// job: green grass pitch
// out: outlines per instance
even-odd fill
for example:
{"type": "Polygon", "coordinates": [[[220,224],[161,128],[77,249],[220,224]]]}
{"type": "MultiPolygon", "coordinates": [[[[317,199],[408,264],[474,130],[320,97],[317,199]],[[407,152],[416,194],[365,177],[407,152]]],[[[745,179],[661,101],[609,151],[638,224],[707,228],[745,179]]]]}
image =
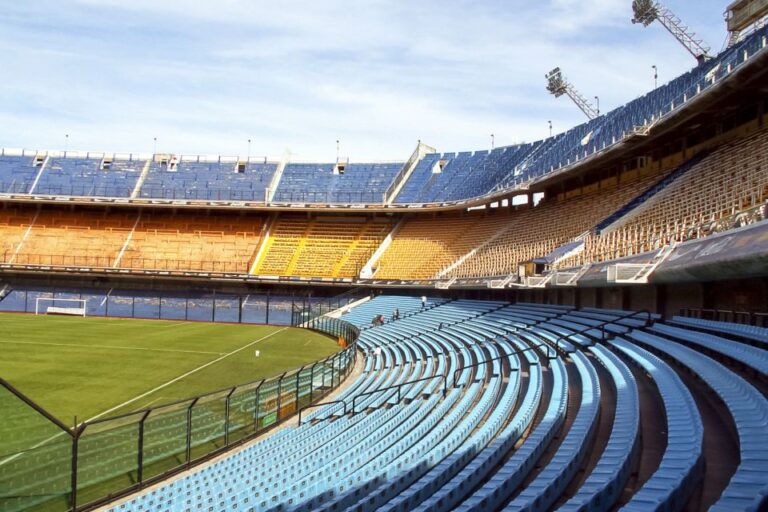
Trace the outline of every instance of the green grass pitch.
{"type": "Polygon", "coordinates": [[[104,415],[110,416],[176,400],[276,375],[333,354],[340,349],[331,338],[306,330],[280,327],[127,319],[0,314],[0,375],[65,423],[71,426],[75,416],[81,421],[104,415]]]}

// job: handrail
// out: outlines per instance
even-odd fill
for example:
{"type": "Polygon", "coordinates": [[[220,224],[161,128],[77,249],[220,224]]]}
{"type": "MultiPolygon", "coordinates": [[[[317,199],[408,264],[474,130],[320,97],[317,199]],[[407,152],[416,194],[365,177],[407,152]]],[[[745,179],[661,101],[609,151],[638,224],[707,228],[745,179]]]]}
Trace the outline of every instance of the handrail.
{"type": "Polygon", "coordinates": [[[331,401],[314,404],[310,404],[303,407],[299,410],[298,424],[300,427],[302,423],[302,414],[306,409],[315,408],[327,405],[339,404],[343,404],[344,408],[343,409],[343,415],[347,415],[347,406],[345,400],[334,400],[336,401],[331,401]]]}
{"type": "Polygon", "coordinates": [[[443,379],[444,383],[443,388],[443,396],[447,395],[447,374],[437,374],[432,376],[422,378],[387,387],[364,393],[354,396],[352,402],[352,407],[351,411],[353,415],[356,413],[356,405],[357,399],[371,395],[385,392],[393,389],[397,389],[397,402],[401,401],[401,387],[439,378],[443,379]]]}
{"type": "MultiPolygon", "coordinates": [[[[506,357],[514,355],[520,355],[526,352],[533,351],[537,348],[545,347],[547,351],[546,357],[549,362],[557,358],[556,351],[553,356],[550,355],[554,349],[548,345],[544,344],[540,344],[532,347],[528,347],[524,349],[510,352],[488,359],[465,365],[454,370],[452,382],[452,387],[457,387],[458,376],[460,372],[466,369],[478,367],[484,364],[505,358],[506,357]]],[[[510,368],[510,371],[520,371],[519,365],[517,368],[510,368]]],[[[530,364],[535,365],[539,365],[538,361],[530,364]]]]}
{"type": "MultiPolygon", "coordinates": [[[[560,341],[571,340],[573,336],[584,334],[595,329],[600,329],[601,333],[601,343],[606,343],[606,326],[610,325],[618,321],[635,317],[642,314],[646,314],[647,318],[644,327],[648,327],[653,325],[653,320],[652,313],[646,309],[640,310],[625,314],[611,320],[604,321],[597,325],[592,326],[588,326],[580,331],[574,332],[558,339],[555,344],[555,348],[559,348],[560,341]]],[[[572,353],[568,351],[562,350],[567,354],[572,353]]]]}
{"type": "MultiPolygon", "coordinates": [[[[505,357],[517,354],[519,352],[508,353],[488,359],[486,359],[465,365],[453,370],[452,387],[455,388],[458,386],[458,375],[463,371],[467,369],[474,368],[478,367],[491,362],[505,358],[505,357]]],[[[517,368],[510,368],[510,372],[521,370],[518,366],[517,368]]],[[[533,350],[533,347],[529,347],[523,351],[520,351],[519,353],[526,351],[533,350]]]]}

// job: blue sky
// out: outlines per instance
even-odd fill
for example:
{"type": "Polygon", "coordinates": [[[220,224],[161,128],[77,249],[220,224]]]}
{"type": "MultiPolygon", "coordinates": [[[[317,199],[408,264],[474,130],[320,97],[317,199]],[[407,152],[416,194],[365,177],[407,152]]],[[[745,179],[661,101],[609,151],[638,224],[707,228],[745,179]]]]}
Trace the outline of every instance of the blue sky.
{"type": "MultiPolygon", "coordinates": [[[[117,152],[150,152],[157,136],[159,153],[245,155],[251,138],[251,154],[280,158],[289,150],[293,159],[334,160],[336,139],[341,141],[341,153],[354,160],[405,160],[420,139],[442,151],[487,149],[493,132],[499,146],[548,136],[548,119],[559,132],[584,121],[582,113],[565,98],[555,99],[546,93],[544,74],[557,65],[587,98],[599,95],[602,112],[620,105],[653,88],[652,64],[659,66],[661,81],[669,81],[696,63],[658,23],[646,29],[631,24],[631,0],[447,1],[330,0],[269,2],[258,0],[35,0],[30,2],[0,0],[0,43],[3,71],[0,83],[0,146],[8,148],[63,149],[67,133],[69,149],[117,152]]],[[[727,38],[722,14],[727,2],[664,0],[667,5],[717,52],[727,38]]]]}

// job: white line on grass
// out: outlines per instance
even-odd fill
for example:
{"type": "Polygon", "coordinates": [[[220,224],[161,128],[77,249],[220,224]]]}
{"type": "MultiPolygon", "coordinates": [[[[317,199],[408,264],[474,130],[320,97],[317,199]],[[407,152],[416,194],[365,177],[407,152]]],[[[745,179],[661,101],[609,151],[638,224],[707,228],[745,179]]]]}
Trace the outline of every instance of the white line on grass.
{"type": "Polygon", "coordinates": [[[164,397],[162,396],[160,396],[153,400],[152,400],[144,405],[144,408],[148,408],[149,407],[153,404],[163,399],[164,397]]]}
{"type": "Polygon", "coordinates": [[[75,344],[65,343],[37,342],[5,340],[0,340],[0,344],[42,345],[45,346],[72,347],[76,348],[99,349],[111,349],[122,350],[145,351],[160,352],[183,353],[215,355],[224,355],[225,353],[218,352],[204,351],[181,350],[175,349],[145,348],[139,347],[113,346],[75,344]]]}
{"type": "Polygon", "coordinates": [[[170,323],[172,324],[162,325],[158,327],[163,328],[164,328],[180,326],[189,325],[196,325],[186,321],[179,321],[181,322],[170,323]]]}
{"type": "MultiPolygon", "coordinates": [[[[95,420],[107,414],[143,398],[180,380],[245,349],[271,337],[289,328],[285,327],[247,344],[233,351],[225,354],[218,358],[190,371],[147,392],[101,413],[85,421],[95,420]]],[[[54,439],[64,434],[62,432],[40,442],[28,450],[32,451],[54,439]]],[[[21,456],[24,452],[21,452],[4,459],[0,461],[0,466],[12,461],[21,456]]]]}
{"type": "Polygon", "coordinates": [[[259,339],[249,343],[235,350],[225,354],[220,357],[189,371],[184,374],[169,381],[123,403],[113,407],[85,421],[92,421],[130,404],[185,378],[203,369],[246,349],[279,333],[287,329],[287,326],[265,336],[259,339]]]}

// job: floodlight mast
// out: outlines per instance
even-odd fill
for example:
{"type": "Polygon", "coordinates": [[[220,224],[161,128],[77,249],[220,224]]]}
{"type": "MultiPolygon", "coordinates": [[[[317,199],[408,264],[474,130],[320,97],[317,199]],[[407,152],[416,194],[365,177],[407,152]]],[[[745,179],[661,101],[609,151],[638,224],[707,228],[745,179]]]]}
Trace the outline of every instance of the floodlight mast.
{"type": "Polygon", "coordinates": [[[559,66],[548,73],[545,77],[548,81],[547,90],[557,98],[563,95],[567,95],[588,118],[592,120],[598,117],[599,113],[596,108],[569,83],[562,73],[559,66]]]}
{"type": "Polygon", "coordinates": [[[633,0],[632,6],[634,14],[632,21],[633,24],[642,24],[645,28],[655,21],[659,21],[685,48],[689,52],[700,62],[705,61],[711,58],[709,55],[710,48],[704,44],[703,40],[697,39],[695,34],[687,26],[683,25],[682,21],[668,9],[663,6],[658,2],[653,0],[633,0]]]}

